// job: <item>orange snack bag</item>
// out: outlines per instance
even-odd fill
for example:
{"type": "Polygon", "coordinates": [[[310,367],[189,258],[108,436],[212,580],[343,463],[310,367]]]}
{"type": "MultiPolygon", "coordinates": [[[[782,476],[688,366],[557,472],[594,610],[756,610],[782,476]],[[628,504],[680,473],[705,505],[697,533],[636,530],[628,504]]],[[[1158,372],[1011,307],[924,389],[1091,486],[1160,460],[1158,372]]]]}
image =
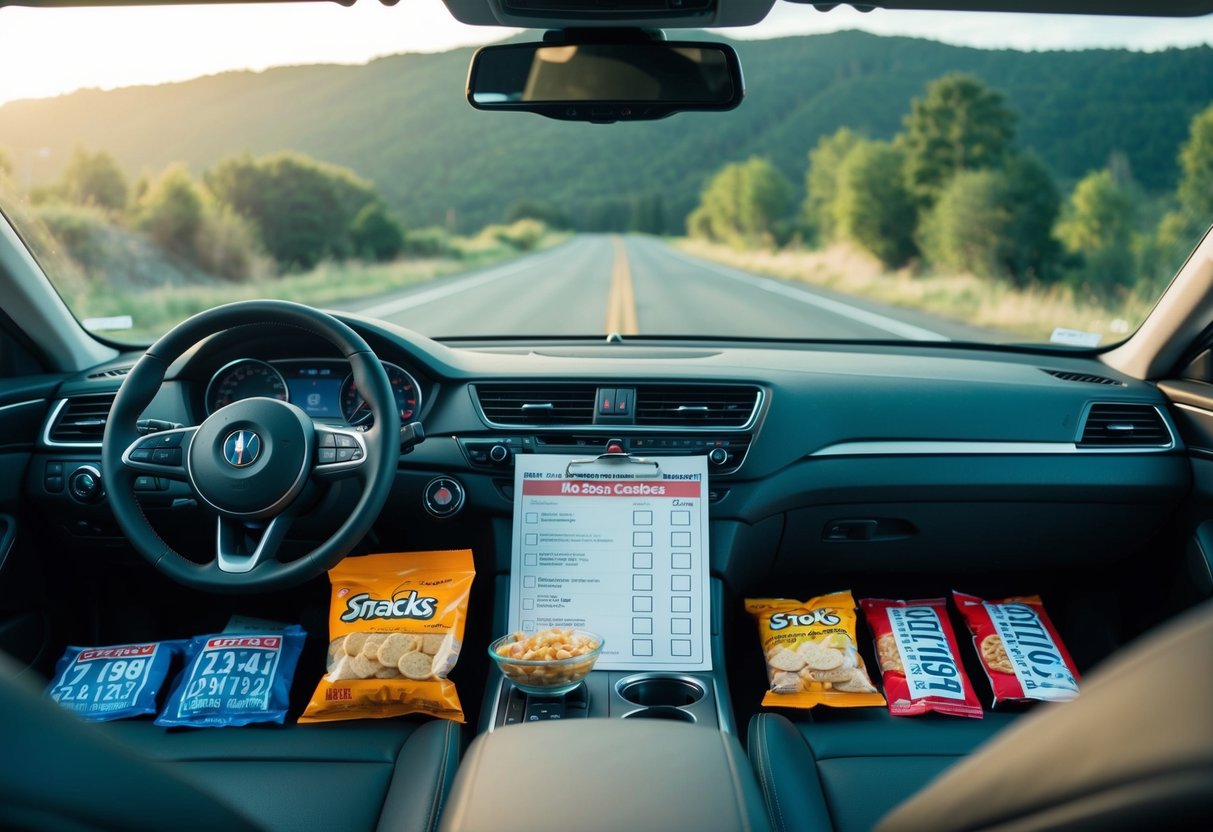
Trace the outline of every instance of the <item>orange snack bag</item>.
{"type": "Polygon", "coordinates": [[[470,589],[475,574],[472,551],[466,550],[382,554],[348,558],[329,571],[332,587],[327,668],[299,722],[310,722],[389,717],[412,713],[425,713],[463,723],[464,717],[454,683],[446,678],[456,662],[462,644],[470,589]]]}
{"type": "Polygon", "coordinates": [[[856,606],[850,591],[841,591],[802,601],[784,599],[746,599],[746,609],[757,618],[770,686],[762,701],[763,706],[805,708],[821,704],[836,707],[881,706],[886,702],[872,683],[856,648],[856,606]]]}

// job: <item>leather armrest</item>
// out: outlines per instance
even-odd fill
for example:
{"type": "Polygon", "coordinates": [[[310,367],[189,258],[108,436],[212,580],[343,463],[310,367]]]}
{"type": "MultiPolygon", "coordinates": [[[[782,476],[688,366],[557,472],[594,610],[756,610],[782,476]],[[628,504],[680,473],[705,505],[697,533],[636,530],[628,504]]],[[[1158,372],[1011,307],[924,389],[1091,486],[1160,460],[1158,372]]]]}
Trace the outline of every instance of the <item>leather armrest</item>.
{"type": "Polygon", "coordinates": [[[748,763],[735,737],[700,726],[645,720],[584,719],[507,726],[476,738],[465,757],[439,828],[453,832],[494,832],[509,829],[597,832],[617,832],[621,829],[692,829],[698,832],[763,832],[769,828],[764,807],[748,763]]]}

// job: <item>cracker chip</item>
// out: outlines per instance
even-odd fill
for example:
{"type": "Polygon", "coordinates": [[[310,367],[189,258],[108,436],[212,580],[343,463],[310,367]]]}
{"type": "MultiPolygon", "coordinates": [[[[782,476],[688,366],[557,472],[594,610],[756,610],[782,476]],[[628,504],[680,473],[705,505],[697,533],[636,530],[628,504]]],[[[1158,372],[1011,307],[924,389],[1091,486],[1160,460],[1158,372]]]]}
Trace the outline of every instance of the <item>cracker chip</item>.
{"type": "Polygon", "coordinates": [[[348,666],[351,672],[355,674],[356,678],[365,679],[373,677],[378,670],[383,667],[376,661],[368,658],[364,655],[360,655],[351,657],[348,666]]]}
{"type": "Polygon", "coordinates": [[[363,631],[355,631],[347,635],[344,642],[344,650],[347,656],[356,656],[361,654],[362,649],[365,644],[369,634],[363,631]]]}
{"type": "Polygon", "coordinates": [[[421,640],[420,651],[432,656],[437,654],[442,647],[448,635],[445,633],[428,633],[422,636],[421,640]]]}
{"type": "Polygon", "coordinates": [[[768,663],[771,667],[781,671],[786,671],[795,672],[806,666],[807,662],[800,652],[781,647],[774,651],[768,659],[768,663]]]}
{"type": "Polygon", "coordinates": [[[399,661],[398,668],[401,674],[408,679],[423,680],[431,678],[433,674],[433,658],[419,651],[415,651],[404,654],[399,661]]]}
{"type": "Polygon", "coordinates": [[[385,637],[377,652],[378,661],[385,666],[396,667],[404,654],[416,651],[421,642],[421,638],[413,634],[399,633],[392,633],[385,637]]]}
{"type": "Polygon", "coordinates": [[[388,634],[373,633],[368,635],[360,652],[361,655],[373,660],[378,661],[377,655],[381,645],[386,641],[388,634]]]}

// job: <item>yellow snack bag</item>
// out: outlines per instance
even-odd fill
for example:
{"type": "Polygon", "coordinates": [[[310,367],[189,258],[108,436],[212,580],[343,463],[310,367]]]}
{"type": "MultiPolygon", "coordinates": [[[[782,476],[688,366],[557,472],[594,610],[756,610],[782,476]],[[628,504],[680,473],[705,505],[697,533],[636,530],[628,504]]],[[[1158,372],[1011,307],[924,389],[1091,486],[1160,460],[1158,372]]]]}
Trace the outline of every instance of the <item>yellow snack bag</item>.
{"type": "Polygon", "coordinates": [[[312,722],[389,717],[412,713],[425,713],[463,723],[464,717],[454,683],[445,678],[458,659],[464,633],[470,589],[475,573],[471,550],[454,550],[370,555],[345,559],[328,572],[332,586],[327,669],[299,722],[312,722]]]}
{"type": "Polygon", "coordinates": [[[746,599],[746,610],[757,618],[770,686],[762,701],[763,706],[807,708],[820,704],[837,707],[882,706],[886,701],[872,683],[856,648],[856,606],[850,590],[812,598],[805,602],[787,599],[746,599]]]}

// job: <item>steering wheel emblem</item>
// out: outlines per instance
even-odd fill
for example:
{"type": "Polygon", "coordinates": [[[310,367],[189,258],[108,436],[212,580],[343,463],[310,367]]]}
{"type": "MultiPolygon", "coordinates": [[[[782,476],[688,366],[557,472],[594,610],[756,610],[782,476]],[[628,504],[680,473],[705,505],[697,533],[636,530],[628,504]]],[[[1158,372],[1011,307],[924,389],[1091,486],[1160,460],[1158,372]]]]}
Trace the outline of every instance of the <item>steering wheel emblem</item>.
{"type": "Polygon", "coordinates": [[[224,441],[222,451],[225,461],[232,466],[238,468],[246,467],[256,461],[260,455],[262,448],[261,438],[257,433],[247,430],[237,430],[229,434],[224,441]]]}

